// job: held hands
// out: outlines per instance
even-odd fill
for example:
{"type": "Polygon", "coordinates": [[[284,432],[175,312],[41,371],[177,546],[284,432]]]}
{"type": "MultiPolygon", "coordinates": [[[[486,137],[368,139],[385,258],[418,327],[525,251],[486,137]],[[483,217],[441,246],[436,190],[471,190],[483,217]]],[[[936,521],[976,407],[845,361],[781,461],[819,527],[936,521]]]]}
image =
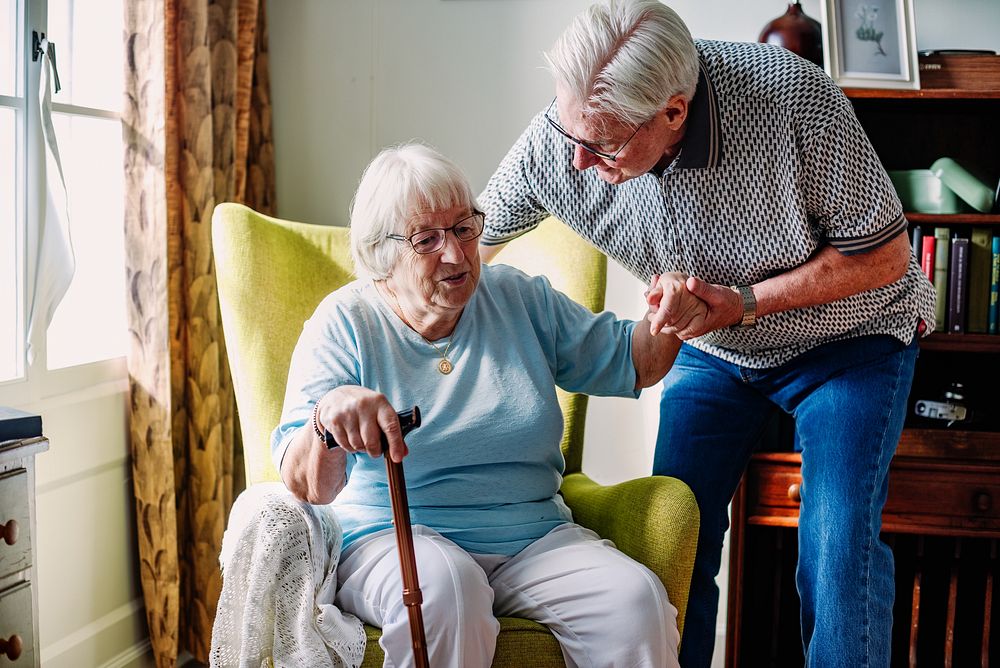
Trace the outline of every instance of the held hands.
{"type": "Polygon", "coordinates": [[[653,274],[646,296],[649,311],[647,315],[652,335],[662,332],[675,334],[680,340],[688,340],[742,321],[743,309],[741,297],[729,287],[708,283],[698,278],[675,273],[653,274]]]}
{"type": "Polygon", "coordinates": [[[401,462],[408,453],[408,449],[403,439],[397,414],[384,395],[360,386],[344,385],[330,391],[320,401],[317,418],[321,429],[325,428],[344,451],[350,453],[365,452],[374,458],[382,455],[381,437],[384,433],[389,446],[388,453],[393,462],[401,462]]]}

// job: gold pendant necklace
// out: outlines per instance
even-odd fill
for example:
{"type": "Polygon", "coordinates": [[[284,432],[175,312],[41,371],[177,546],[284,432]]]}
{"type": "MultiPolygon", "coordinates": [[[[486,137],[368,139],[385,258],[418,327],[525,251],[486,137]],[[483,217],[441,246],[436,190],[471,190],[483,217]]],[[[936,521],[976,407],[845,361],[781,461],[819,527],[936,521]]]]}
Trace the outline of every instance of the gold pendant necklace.
{"type": "Polygon", "coordinates": [[[431,345],[440,356],[441,360],[437,364],[438,371],[443,375],[449,375],[454,369],[454,364],[449,360],[447,356],[453,341],[454,335],[449,339],[443,351],[439,346],[422,335],[409,323],[405,313],[395,293],[390,289],[386,283],[382,285],[392,298],[399,312],[403,317],[403,321],[427,343],[431,345]]]}
{"type": "Polygon", "coordinates": [[[442,358],[437,365],[439,372],[444,375],[447,375],[451,373],[454,367],[452,363],[447,357],[448,350],[450,349],[451,343],[450,339],[443,352],[442,350],[434,343],[425,338],[424,340],[432,345],[442,358]]]}

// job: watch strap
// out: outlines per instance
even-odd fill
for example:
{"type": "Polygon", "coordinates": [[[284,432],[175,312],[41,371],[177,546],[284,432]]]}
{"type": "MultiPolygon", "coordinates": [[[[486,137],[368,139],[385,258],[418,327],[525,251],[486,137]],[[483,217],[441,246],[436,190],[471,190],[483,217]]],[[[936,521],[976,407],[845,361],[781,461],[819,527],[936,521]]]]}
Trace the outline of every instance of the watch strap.
{"type": "Polygon", "coordinates": [[[749,328],[755,326],[756,322],[756,313],[757,307],[756,300],[751,287],[746,285],[738,286],[729,286],[734,291],[741,296],[743,310],[743,314],[740,322],[732,326],[736,328],[749,328]]]}

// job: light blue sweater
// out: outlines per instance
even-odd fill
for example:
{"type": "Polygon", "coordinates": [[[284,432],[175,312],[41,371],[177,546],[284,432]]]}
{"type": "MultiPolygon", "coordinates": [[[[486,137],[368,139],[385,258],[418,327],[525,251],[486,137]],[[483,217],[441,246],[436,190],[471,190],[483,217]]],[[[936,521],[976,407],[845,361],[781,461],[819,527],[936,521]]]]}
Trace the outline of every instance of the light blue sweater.
{"type": "MultiPolygon", "coordinates": [[[[484,266],[479,284],[453,332],[448,356],[456,368],[447,377],[436,370],[441,355],[394,314],[370,281],[356,281],[328,295],[305,325],[292,358],[282,418],[272,437],[272,454],[277,467],[297,429],[309,428],[313,406],[327,391],[344,384],[361,385],[384,394],[397,410],[419,405],[424,423],[405,438],[410,451],[404,462],[412,524],[428,525],[469,552],[513,555],[572,516],[558,494],[564,468],[560,445],[563,422],[554,387],[596,395],[637,396],[631,350],[632,321],[617,320],[610,312],[596,315],[553,289],[545,278],[531,278],[511,267],[484,266]]],[[[360,537],[393,526],[384,460],[362,455],[348,456],[348,483],[333,503],[345,533],[344,548],[360,537]]],[[[449,339],[435,342],[443,351],[449,339]]]]}

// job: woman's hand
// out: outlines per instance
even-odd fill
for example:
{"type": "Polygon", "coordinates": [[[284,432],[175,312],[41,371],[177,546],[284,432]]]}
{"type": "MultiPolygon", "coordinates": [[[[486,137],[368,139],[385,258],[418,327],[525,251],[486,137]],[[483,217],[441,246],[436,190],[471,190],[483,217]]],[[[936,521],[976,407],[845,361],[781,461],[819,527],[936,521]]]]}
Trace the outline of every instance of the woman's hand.
{"type": "Polygon", "coordinates": [[[316,416],[319,428],[329,432],[339,447],[328,448],[319,437],[311,423],[300,429],[289,445],[281,464],[281,477],[287,488],[298,498],[309,503],[318,504],[330,503],[346,484],[346,453],[365,452],[374,457],[382,455],[381,435],[385,433],[389,446],[389,454],[393,461],[401,461],[408,451],[402,438],[397,414],[383,395],[359,386],[341,386],[324,395],[319,401],[316,416]]]}
{"type": "Polygon", "coordinates": [[[384,395],[364,387],[347,385],[335,388],[319,400],[317,419],[320,429],[324,428],[331,434],[338,445],[349,453],[365,452],[374,458],[382,455],[381,437],[385,433],[390,458],[396,462],[401,462],[408,452],[402,437],[397,414],[384,395]]]}

